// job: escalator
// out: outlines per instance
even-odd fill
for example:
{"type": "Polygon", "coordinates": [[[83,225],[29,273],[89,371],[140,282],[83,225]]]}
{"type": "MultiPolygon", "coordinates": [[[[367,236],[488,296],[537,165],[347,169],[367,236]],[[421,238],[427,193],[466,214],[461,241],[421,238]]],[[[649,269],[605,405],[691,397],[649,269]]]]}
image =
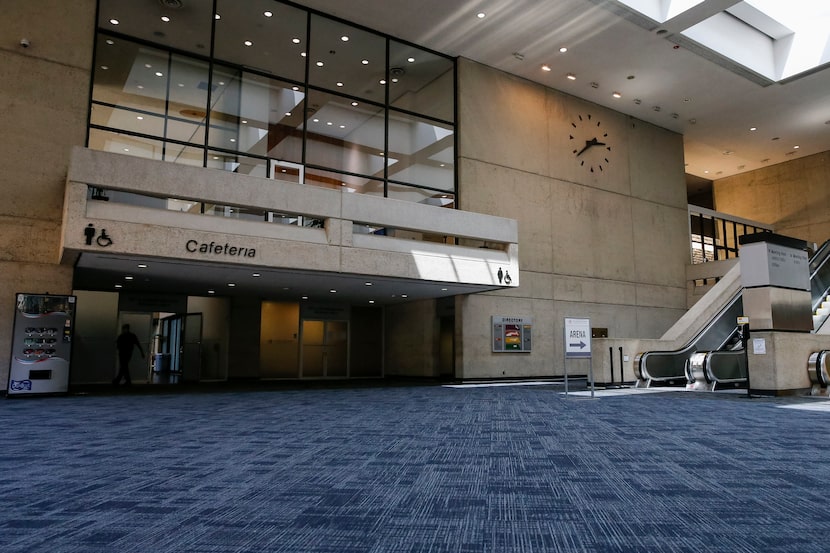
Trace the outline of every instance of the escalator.
{"type": "MultiPolygon", "coordinates": [[[[638,381],[637,385],[649,387],[656,384],[671,385],[688,384],[693,387],[714,390],[717,385],[741,385],[747,381],[747,366],[737,320],[743,313],[742,290],[739,290],[698,334],[680,349],[669,351],[651,351],[638,354],[634,362],[634,368],[638,381]]],[[[830,291],[830,241],[826,241],[810,259],[810,277],[813,313],[824,303],[830,291]]],[[[824,326],[830,327],[824,324],[828,318],[825,314],[823,318],[814,318],[814,333],[824,326]]]]}

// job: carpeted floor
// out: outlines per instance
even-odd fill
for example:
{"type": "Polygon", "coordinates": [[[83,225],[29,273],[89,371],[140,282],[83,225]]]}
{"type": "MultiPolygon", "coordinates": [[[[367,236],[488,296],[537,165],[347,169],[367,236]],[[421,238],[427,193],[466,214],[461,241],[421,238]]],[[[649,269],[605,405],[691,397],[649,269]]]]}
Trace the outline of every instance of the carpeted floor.
{"type": "Polygon", "coordinates": [[[0,550],[4,552],[210,553],[317,552],[345,553],[684,552],[827,552],[830,527],[830,446],[825,435],[830,411],[791,409],[800,402],[697,393],[599,394],[595,400],[561,394],[561,386],[453,388],[434,386],[404,386],[171,394],[119,394],[0,400],[0,550]]]}

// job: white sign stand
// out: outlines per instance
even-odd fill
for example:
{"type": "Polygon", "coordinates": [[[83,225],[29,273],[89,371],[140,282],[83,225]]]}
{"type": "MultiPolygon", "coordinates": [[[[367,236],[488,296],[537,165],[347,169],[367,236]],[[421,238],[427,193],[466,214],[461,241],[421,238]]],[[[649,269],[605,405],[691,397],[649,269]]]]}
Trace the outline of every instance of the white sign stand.
{"type": "Polygon", "coordinates": [[[564,341],[565,349],[564,360],[565,392],[566,398],[568,394],[568,379],[567,360],[573,358],[587,358],[589,361],[589,376],[591,388],[591,398],[594,398],[595,393],[594,378],[592,366],[591,345],[591,332],[590,319],[574,318],[565,317],[564,322],[564,341]]]}

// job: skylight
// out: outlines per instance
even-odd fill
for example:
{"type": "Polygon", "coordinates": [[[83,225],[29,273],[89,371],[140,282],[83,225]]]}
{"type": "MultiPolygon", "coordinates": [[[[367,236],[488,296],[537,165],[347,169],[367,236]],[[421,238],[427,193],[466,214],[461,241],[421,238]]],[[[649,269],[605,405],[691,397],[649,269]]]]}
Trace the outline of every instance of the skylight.
{"type": "Polygon", "coordinates": [[[681,35],[773,82],[785,80],[830,62],[830,2],[825,0],[742,0],[721,11],[717,6],[724,3],[714,0],[619,0],[617,1],[681,35]],[[684,28],[676,29],[681,13],[684,28]]]}

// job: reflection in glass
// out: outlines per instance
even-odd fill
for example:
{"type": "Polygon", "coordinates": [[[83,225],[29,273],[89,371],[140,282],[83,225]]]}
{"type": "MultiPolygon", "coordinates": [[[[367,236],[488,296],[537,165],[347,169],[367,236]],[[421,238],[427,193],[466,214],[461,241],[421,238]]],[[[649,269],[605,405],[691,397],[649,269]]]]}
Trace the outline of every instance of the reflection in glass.
{"type": "Polygon", "coordinates": [[[383,37],[356,28],[347,24],[318,16],[313,14],[311,22],[311,47],[309,57],[309,84],[348,95],[381,103],[385,101],[385,88],[382,82],[385,78],[385,41],[383,37]]]}
{"type": "Polygon", "coordinates": [[[136,0],[99,0],[99,28],[136,37],[172,48],[208,56],[213,16],[213,0],[188,0],[184,3],[185,9],[177,9],[164,2],[141,2],[141,9],[135,9],[136,0]]]}
{"type": "Polygon", "coordinates": [[[267,168],[268,164],[267,160],[240,155],[209,151],[207,162],[208,167],[250,176],[262,177],[266,177],[267,168]]]}
{"type": "MultiPolygon", "coordinates": [[[[164,115],[166,110],[168,59],[168,53],[157,49],[143,46],[121,39],[111,39],[99,35],[96,56],[96,66],[94,74],[93,101],[150,114],[164,115]]],[[[119,119],[110,123],[101,123],[116,128],[125,122],[119,119]]]]}
{"type": "Polygon", "coordinates": [[[208,63],[176,55],[172,55],[170,66],[168,101],[168,121],[166,138],[203,145],[205,140],[205,128],[207,97],[208,63]]]}
{"type": "Polygon", "coordinates": [[[454,122],[454,65],[452,60],[406,44],[390,40],[390,106],[450,122],[454,122]]]}
{"type": "Polygon", "coordinates": [[[264,71],[291,80],[302,82],[305,77],[305,64],[307,16],[303,10],[269,0],[249,0],[241,7],[238,0],[217,0],[217,13],[220,17],[216,21],[215,56],[221,60],[254,69],[264,71]]]}
{"type": "Polygon", "coordinates": [[[311,91],[309,95],[309,107],[306,131],[306,163],[343,171],[382,178],[384,162],[384,110],[380,107],[317,91],[311,91]]]}
{"type": "Polygon", "coordinates": [[[382,179],[374,179],[311,168],[307,168],[305,174],[305,183],[321,187],[344,190],[350,193],[370,194],[382,196],[384,188],[382,179]]]}
{"type": "Polygon", "coordinates": [[[162,141],[132,136],[113,132],[94,129],[90,129],[89,140],[89,148],[96,150],[124,154],[149,159],[162,160],[164,148],[162,141]]]}
{"type": "Polygon", "coordinates": [[[301,162],[301,133],[296,129],[302,124],[304,94],[300,87],[280,81],[218,65],[214,70],[211,105],[209,145],[218,148],[233,150],[256,155],[269,156],[291,161],[301,162]]]}
{"type": "Polygon", "coordinates": [[[454,191],[454,130],[452,125],[438,123],[423,118],[390,111],[389,130],[389,157],[388,178],[391,180],[420,185],[441,190],[454,191]]]}

